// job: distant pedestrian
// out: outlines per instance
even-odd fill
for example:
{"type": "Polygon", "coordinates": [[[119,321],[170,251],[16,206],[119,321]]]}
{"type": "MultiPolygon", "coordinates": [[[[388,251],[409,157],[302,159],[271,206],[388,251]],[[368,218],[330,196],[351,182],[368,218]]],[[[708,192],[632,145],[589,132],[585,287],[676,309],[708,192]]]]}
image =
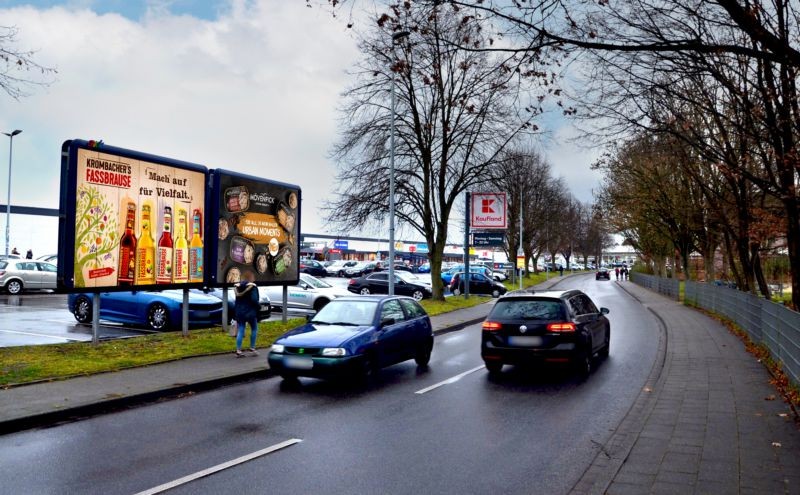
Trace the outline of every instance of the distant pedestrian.
{"type": "Polygon", "coordinates": [[[33,254],[32,249],[29,249],[26,254],[26,259],[33,259],[33,254]]]}
{"type": "Polygon", "coordinates": [[[615,274],[616,280],[619,280],[620,271],[619,267],[616,267],[615,270],[615,274]]]}
{"type": "Polygon", "coordinates": [[[255,348],[258,329],[259,293],[256,285],[252,282],[242,280],[235,288],[236,301],[235,306],[235,318],[237,322],[236,349],[235,353],[237,357],[243,357],[244,355],[241,349],[247,324],[249,323],[251,328],[249,352],[255,355],[259,355],[255,348]]]}
{"type": "Polygon", "coordinates": [[[563,276],[564,269],[563,265],[559,265],[559,268],[560,276],[563,276]]]}
{"type": "Polygon", "coordinates": [[[11,252],[11,254],[15,255],[19,255],[19,253],[16,247],[14,247],[11,252]]]}

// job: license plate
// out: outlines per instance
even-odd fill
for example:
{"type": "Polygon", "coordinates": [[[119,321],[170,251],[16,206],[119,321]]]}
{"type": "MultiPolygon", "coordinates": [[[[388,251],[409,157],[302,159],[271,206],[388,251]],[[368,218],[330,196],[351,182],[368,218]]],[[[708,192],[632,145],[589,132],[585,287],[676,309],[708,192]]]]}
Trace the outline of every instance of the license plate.
{"type": "Polygon", "coordinates": [[[509,336],[508,341],[509,345],[516,346],[522,346],[529,347],[540,346],[542,343],[542,337],[538,336],[509,336]]]}
{"type": "Polygon", "coordinates": [[[298,369],[307,370],[313,368],[313,361],[311,357],[286,356],[284,359],[284,366],[288,368],[294,369],[298,369]]]}
{"type": "Polygon", "coordinates": [[[210,316],[210,312],[208,311],[195,311],[194,316],[197,318],[207,318],[210,316]]]}

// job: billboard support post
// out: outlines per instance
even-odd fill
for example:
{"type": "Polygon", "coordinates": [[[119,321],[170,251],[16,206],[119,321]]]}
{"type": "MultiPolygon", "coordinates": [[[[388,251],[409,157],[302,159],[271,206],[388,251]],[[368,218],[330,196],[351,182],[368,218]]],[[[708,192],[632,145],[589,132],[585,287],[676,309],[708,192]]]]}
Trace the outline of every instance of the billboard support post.
{"type": "Polygon", "coordinates": [[[182,333],[183,337],[188,337],[189,310],[189,289],[184,287],[183,292],[182,317],[182,333]]]}
{"type": "Polygon", "coordinates": [[[92,317],[92,345],[99,345],[99,316],[100,296],[99,292],[93,292],[92,317]]]}

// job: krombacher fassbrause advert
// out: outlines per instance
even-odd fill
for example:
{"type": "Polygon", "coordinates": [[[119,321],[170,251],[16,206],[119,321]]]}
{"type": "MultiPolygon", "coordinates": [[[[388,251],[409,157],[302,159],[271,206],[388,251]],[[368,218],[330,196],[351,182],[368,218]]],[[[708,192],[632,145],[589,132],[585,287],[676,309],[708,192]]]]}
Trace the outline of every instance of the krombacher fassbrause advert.
{"type": "MultiPolygon", "coordinates": [[[[72,283],[65,286],[75,288],[134,288],[148,286],[178,286],[192,283],[199,284],[204,281],[203,251],[205,242],[203,224],[205,213],[206,171],[203,167],[117,148],[105,147],[93,142],[71,141],[64,144],[70,149],[69,167],[74,175],[74,187],[66,196],[74,199],[73,204],[66,208],[68,221],[61,227],[74,229],[73,235],[58,236],[74,240],[72,246],[60,246],[71,250],[71,267],[58,267],[72,283]],[[68,218],[74,207],[74,223],[68,218]]],[[[64,205],[65,189],[70,190],[73,186],[62,185],[62,212],[64,205]]]]}
{"type": "Polygon", "coordinates": [[[215,221],[217,226],[216,284],[229,285],[245,280],[266,284],[273,282],[296,283],[298,278],[300,191],[298,187],[215,169],[213,196],[218,198],[215,221]]]}

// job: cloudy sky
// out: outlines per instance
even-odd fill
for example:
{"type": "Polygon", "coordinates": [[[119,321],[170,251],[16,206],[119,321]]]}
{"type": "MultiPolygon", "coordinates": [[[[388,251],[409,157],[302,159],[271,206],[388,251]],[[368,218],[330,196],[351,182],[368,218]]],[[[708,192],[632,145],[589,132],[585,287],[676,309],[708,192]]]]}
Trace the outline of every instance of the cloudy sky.
{"type": "MultiPolygon", "coordinates": [[[[325,226],[319,209],[333,188],[335,166],[327,157],[337,134],[336,108],[349,81],[346,71],[358,57],[353,38],[341,19],[334,19],[322,8],[307,9],[305,0],[126,0],[22,1],[0,0],[0,24],[18,28],[16,50],[36,50],[35,61],[59,71],[50,87],[31,89],[29,96],[15,100],[0,93],[0,132],[24,131],[13,139],[11,205],[58,208],[61,145],[66,139],[102,139],[106,144],[299,185],[303,191],[302,233],[335,234],[325,226]]],[[[575,134],[569,124],[551,115],[546,121],[552,136],[545,152],[557,175],[564,176],[578,200],[590,201],[599,179],[588,167],[598,153],[577,148],[567,139],[575,134]]],[[[57,251],[57,219],[11,215],[10,244],[24,252],[31,247],[36,255],[57,251]]],[[[9,139],[0,134],[0,203],[6,203],[9,139]]],[[[418,238],[405,230],[399,238],[418,238]]],[[[5,215],[0,216],[0,229],[5,229],[5,215]]],[[[4,239],[0,239],[0,252],[4,250],[4,239]]]]}

